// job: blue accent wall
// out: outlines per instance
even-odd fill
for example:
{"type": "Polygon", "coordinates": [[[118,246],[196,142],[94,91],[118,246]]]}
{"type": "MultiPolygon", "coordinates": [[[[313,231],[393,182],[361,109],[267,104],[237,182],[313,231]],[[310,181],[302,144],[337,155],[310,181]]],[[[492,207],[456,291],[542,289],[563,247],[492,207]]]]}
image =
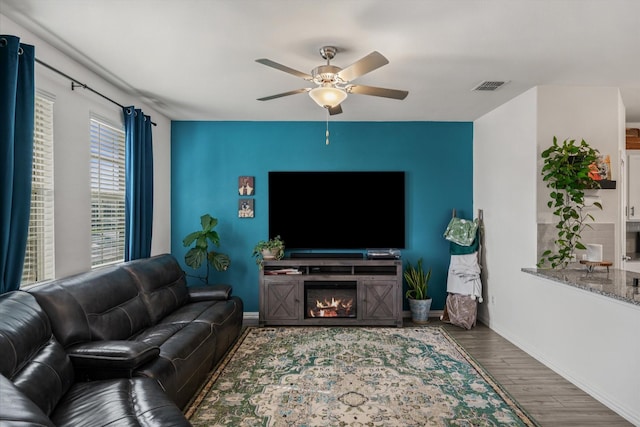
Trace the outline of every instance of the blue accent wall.
{"type": "MultiPolygon", "coordinates": [[[[196,273],[183,262],[187,249],[182,244],[183,238],[189,233],[200,229],[200,216],[208,212],[219,220],[217,228],[221,242],[219,250],[230,255],[232,267],[226,272],[213,271],[214,282],[232,284],[234,293],[244,299],[246,312],[258,312],[258,269],[251,254],[256,241],[268,238],[268,172],[272,170],[368,170],[400,170],[406,172],[406,248],[402,250],[402,260],[414,263],[423,256],[425,266],[433,268],[428,294],[433,298],[432,309],[444,309],[447,272],[450,258],[448,242],[442,237],[454,207],[460,217],[472,218],[473,170],[473,124],[469,122],[329,122],[330,144],[325,144],[325,122],[231,122],[173,121],[172,125],[171,172],[172,252],[188,274],[196,273]],[[255,219],[238,218],[238,176],[255,176],[255,219]]],[[[386,224],[373,218],[372,232],[386,224]]],[[[189,279],[189,284],[198,284],[197,280],[189,279]]]]}

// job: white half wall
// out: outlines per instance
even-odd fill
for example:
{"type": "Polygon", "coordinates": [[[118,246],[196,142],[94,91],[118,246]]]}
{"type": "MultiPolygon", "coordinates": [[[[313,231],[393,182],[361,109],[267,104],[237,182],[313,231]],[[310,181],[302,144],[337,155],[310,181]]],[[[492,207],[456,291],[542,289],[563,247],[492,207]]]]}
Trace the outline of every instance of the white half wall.
{"type": "MultiPolygon", "coordinates": [[[[640,366],[635,359],[640,353],[640,335],[637,330],[640,318],[640,308],[569,286],[536,277],[521,271],[522,267],[536,267],[537,224],[540,214],[539,199],[546,200],[546,192],[539,189],[541,184],[539,154],[552,143],[553,134],[561,138],[583,138],[605,153],[608,149],[613,156],[617,151],[620,107],[617,88],[570,88],[542,87],[529,90],[474,122],[474,210],[482,209],[484,218],[483,279],[485,302],[479,306],[479,318],[492,329],[630,421],[640,425],[640,366]],[[583,106],[589,113],[579,113],[583,106]]],[[[619,224],[616,190],[597,190],[605,193],[603,203],[615,204],[597,219],[602,222],[619,224]]]]}
{"type": "MultiPolygon", "coordinates": [[[[116,105],[87,90],[79,89],[71,90],[71,81],[36,63],[36,89],[55,97],[54,110],[54,192],[55,214],[55,277],[62,277],[89,270],[91,266],[90,256],[91,238],[90,221],[91,217],[90,186],[89,120],[91,114],[95,114],[116,125],[123,125],[122,110],[116,105]]],[[[170,223],[171,219],[170,204],[171,185],[170,174],[170,148],[171,120],[144,104],[141,100],[126,93],[64,55],[19,25],[0,14],[0,27],[3,33],[20,37],[22,43],[35,45],[35,57],[125,106],[133,105],[143,110],[158,125],[153,128],[154,170],[154,212],[152,254],[170,252],[170,223]]]]}
{"type": "Polygon", "coordinates": [[[640,353],[640,334],[637,329],[640,324],[640,306],[635,305],[525,273],[520,273],[518,280],[520,294],[527,303],[516,307],[528,322],[522,322],[519,330],[506,331],[498,326],[497,332],[541,362],[634,424],[640,426],[640,364],[636,361],[640,353]]]}

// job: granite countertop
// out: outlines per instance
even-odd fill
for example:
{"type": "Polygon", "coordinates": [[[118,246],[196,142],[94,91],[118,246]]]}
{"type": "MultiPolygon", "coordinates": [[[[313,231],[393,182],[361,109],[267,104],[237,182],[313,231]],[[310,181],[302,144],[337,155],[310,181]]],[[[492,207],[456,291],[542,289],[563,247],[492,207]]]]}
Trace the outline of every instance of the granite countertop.
{"type": "Polygon", "coordinates": [[[618,269],[602,267],[596,267],[593,272],[588,272],[585,266],[575,267],[576,268],[558,269],[521,268],[523,272],[575,287],[636,305],[640,306],[640,287],[633,285],[633,278],[640,278],[640,273],[632,272],[618,269]]]}

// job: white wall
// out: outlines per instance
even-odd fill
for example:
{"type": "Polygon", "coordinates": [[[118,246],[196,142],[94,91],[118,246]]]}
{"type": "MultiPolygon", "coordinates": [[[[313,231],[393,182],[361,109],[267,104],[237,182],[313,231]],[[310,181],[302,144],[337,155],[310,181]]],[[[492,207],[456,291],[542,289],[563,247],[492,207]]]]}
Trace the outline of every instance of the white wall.
{"type": "Polygon", "coordinates": [[[480,305],[479,317],[491,326],[495,323],[505,328],[511,334],[516,333],[520,315],[517,308],[523,301],[515,279],[520,273],[520,268],[535,265],[537,236],[536,225],[536,145],[537,135],[536,106],[538,90],[532,89],[474,122],[474,210],[483,209],[484,236],[483,254],[485,302],[480,305]]]}
{"type": "MultiPolygon", "coordinates": [[[[89,163],[89,117],[92,112],[120,126],[123,122],[122,113],[119,107],[86,90],[81,89],[71,90],[71,81],[36,63],[36,90],[42,90],[55,97],[54,112],[54,161],[55,225],[55,277],[62,277],[90,269],[90,186],[89,163]]],[[[3,33],[20,37],[22,43],[34,45],[36,58],[54,67],[125,106],[134,105],[152,118],[157,125],[153,129],[154,169],[154,213],[152,254],[170,252],[170,147],[171,121],[130,95],[103,80],[12,21],[0,14],[0,25],[3,33]]]]}
{"type": "MultiPolygon", "coordinates": [[[[536,262],[537,223],[540,212],[538,198],[547,197],[546,191],[538,191],[541,184],[539,154],[552,143],[553,134],[561,138],[583,138],[601,150],[609,150],[609,143],[617,150],[619,102],[618,89],[537,87],[528,91],[477,120],[474,124],[474,210],[482,208],[484,216],[484,260],[483,285],[485,289],[485,303],[480,305],[479,318],[497,332],[632,422],[640,423],[640,370],[632,355],[640,355],[640,346],[637,326],[640,322],[640,308],[521,272],[521,267],[534,267],[536,262]],[[583,106],[589,113],[581,114],[583,106]],[[608,104],[607,110],[601,103],[608,104]]],[[[619,223],[616,206],[611,212],[605,211],[597,220],[619,223]]],[[[602,203],[617,203],[617,191],[607,190],[602,203]]]]}

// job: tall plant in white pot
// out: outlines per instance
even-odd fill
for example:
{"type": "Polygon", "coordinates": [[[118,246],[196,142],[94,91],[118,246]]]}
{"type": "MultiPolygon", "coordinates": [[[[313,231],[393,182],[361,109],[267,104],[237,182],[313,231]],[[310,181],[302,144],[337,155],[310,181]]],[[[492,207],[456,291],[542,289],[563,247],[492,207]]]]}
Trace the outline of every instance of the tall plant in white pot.
{"type": "Polygon", "coordinates": [[[408,290],[406,291],[405,295],[408,300],[410,308],[412,322],[418,324],[424,324],[428,322],[430,308],[432,300],[428,295],[428,286],[432,271],[430,267],[427,273],[424,271],[422,258],[420,258],[414,267],[410,262],[406,266],[403,274],[408,286],[408,290]]]}

